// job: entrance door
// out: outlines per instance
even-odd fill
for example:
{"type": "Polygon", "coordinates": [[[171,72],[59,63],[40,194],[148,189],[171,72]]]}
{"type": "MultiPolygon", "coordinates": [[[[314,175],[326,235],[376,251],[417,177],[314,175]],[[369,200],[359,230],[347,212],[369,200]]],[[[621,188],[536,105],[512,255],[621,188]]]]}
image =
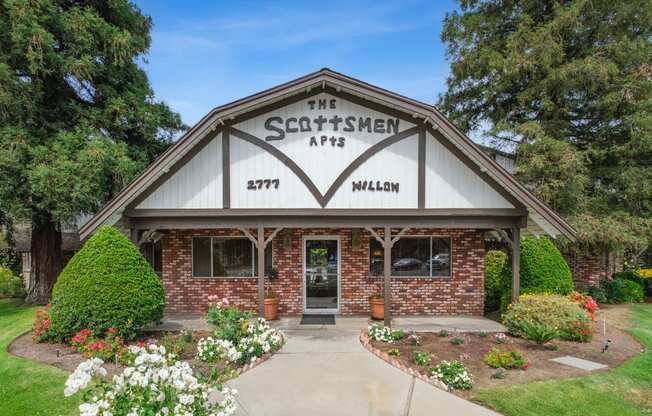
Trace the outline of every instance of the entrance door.
{"type": "Polygon", "coordinates": [[[339,239],[328,237],[309,237],[304,239],[304,255],[305,289],[304,294],[306,313],[335,313],[339,311],[339,282],[340,268],[339,239]]]}

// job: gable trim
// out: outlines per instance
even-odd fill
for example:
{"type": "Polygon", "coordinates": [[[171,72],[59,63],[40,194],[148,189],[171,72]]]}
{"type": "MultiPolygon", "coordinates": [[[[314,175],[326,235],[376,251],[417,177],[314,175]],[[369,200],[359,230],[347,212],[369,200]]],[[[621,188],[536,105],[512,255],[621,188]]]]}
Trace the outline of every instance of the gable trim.
{"type": "Polygon", "coordinates": [[[318,71],[250,96],[216,108],[207,114],[176,143],[158,158],[139,176],[130,183],[101,209],[97,214],[80,228],[81,239],[88,237],[99,225],[126,208],[133,208],[132,198],[139,198],[138,192],[150,190],[158,182],[157,178],[161,171],[171,170],[180,162],[184,155],[208,135],[214,134],[220,125],[231,124],[269,111],[276,106],[281,106],[323,92],[354,101],[363,101],[365,107],[379,106],[385,114],[400,114],[400,118],[410,120],[415,124],[428,123],[443,136],[443,143],[449,143],[462,154],[485,175],[493,180],[498,188],[510,195],[511,199],[518,202],[517,208],[527,206],[540,215],[562,234],[571,239],[575,239],[575,231],[563,218],[535,196],[486,154],[433,106],[400,95],[384,89],[327,69],[318,71]]]}

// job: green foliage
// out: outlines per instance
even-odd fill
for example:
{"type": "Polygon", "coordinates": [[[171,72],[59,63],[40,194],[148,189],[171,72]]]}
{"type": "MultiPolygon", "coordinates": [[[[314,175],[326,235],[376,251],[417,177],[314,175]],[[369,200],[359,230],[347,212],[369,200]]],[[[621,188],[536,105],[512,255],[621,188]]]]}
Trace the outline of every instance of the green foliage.
{"type": "Polygon", "coordinates": [[[399,349],[396,348],[392,348],[388,350],[388,355],[392,356],[396,356],[397,357],[401,356],[401,353],[399,349]]]}
{"type": "MultiPolygon", "coordinates": [[[[549,238],[528,236],[521,239],[520,246],[520,282],[522,294],[535,293],[544,293],[566,295],[574,291],[574,284],[571,271],[566,261],[559,250],[549,238]]],[[[505,272],[503,293],[501,295],[501,311],[505,311],[511,300],[511,268],[506,267],[505,272]]]]}
{"type": "Polygon", "coordinates": [[[432,359],[431,355],[427,352],[419,351],[413,351],[412,357],[413,361],[416,365],[423,366],[429,365],[431,363],[432,359]]]}
{"type": "Polygon", "coordinates": [[[247,335],[248,322],[254,315],[250,312],[242,311],[234,306],[228,306],[224,307],[210,307],[207,314],[207,322],[215,327],[215,336],[219,339],[224,339],[229,341],[236,345],[247,335]]]}
{"type": "Polygon", "coordinates": [[[446,337],[450,336],[450,332],[447,330],[443,329],[439,331],[438,334],[439,337],[446,337]]]}
{"type": "Polygon", "coordinates": [[[521,323],[521,329],[523,332],[525,338],[533,341],[540,345],[543,345],[555,339],[560,337],[560,332],[556,329],[547,325],[536,322],[525,321],[521,323]]]}
{"type": "Polygon", "coordinates": [[[407,335],[407,334],[404,330],[400,329],[398,330],[396,330],[392,331],[392,338],[394,341],[398,341],[406,337],[407,335]]]}
{"type": "Polygon", "coordinates": [[[616,278],[609,280],[603,280],[601,285],[605,292],[607,299],[607,303],[613,304],[634,303],[643,302],[644,298],[644,293],[641,284],[634,281],[623,278],[616,278]]]}
{"type": "Polygon", "coordinates": [[[19,298],[25,295],[23,282],[20,276],[16,275],[13,271],[6,267],[0,266],[0,296],[15,298],[19,298]]]}
{"type": "MultiPolygon", "coordinates": [[[[163,152],[185,127],[177,114],[155,98],[146,74],[141,65],[150,47],[152,21],[130,0],[60,2],[51,0],[9,1],[0,3],[0,176],[0,212],[12,218],[31,221],[32,226],[47,233],[45,238],[53,238],[62,224],[75,221],[80,214],[95,212],[152,161],[163,152]]],[[[47,271],[38,270],[33,300],[45,302],[51,288],[47,271]]],[[[60,263],[62,253],[53,248],[33,252],[35,262],[42,257],[56,265],[60,263]]]]}
{"type": "Polygon", "coordinates": [[[165,301],[165,295],[162,283],[136,247],[119,231],[112,227],[102,226],[71,259],[59,277],[53,289],[50,312],[51,322],[51,331],[56,338],[70,337],[82,329],[91,329],[98,335],[104,334],[109,327],[117,329],[119,335],[128,338],[135,336],[141,328],[162,318],[165,301]]]}
{"type": "Polygon", "coordinates": [[[465,343],[465,339],[463,337],[457,336],[452,338],[451,338],[449,342],[454,345],[461,345],[465,343]]]}
{"type": "Polygon", "coordinates": [[[592,285],[587,287],[585,291],[587,295],[592,297],[596,302],[601,303],[607,303],[608,301],[606,291],[602,285],[592,285]]]}
{"type": "Polygon", "coordinates": [[[187,332],[179,335],[172,333],[167,333],[161,337],[158,341],[158,345],[164,347],[168,353],[176,354],[175,355],[180,358],[184,351],[189,347],[192,340],[192,335],[190,335],[190,339],[187,335],[189,333],[187,332]]]}
{"type": "Polygon", "coordinates": [[[484,362],[492,368],[501,368],[508,369],[523,368],[527,363],[523,355],[520,351],[505,351],[495,347],[494,347],[484,356],[484,362]]]}
{"type": "Polygon", "coordinates": [[[568,265],[560,252],[548,237],[526,237],[521,240],[521,287],[524,293],[546,293],[566,295],[572,292],[574,288],[571,271],[568,265]]]}
{"type": "Polygon", "coordinates": [[[429,375],[434,378],[444,383],[450,389],[455,389],[468,390],[472,388],[473,384],[471,375],[461,361],[455,361],[449,362],[444,360],[434,367],[429,370],[429,375]]]}
{"type": "Polygon", "coordinates": [[[548,204],[570,218],[579,233],[581,249],[628,249],[635,255],[643,251],[652,239],[652,83],[650,59],[652,52],[652,16],[648,0],[617,0],[610,2],[586,0],[568,1],[545,1],[463,0],[458,10],[447,14],[441,34],[451,65],[447,91],[440,99],[439,107],[463,130],[469,132],[480,129],[499,146],[517,147],[516,175],[548,204]]]}
{"type": "Polygon", "coordinates": [[[652,391],[652,304],[638,304],[631,306],[631,321],[628,330],[646,347],[644,351],[621,365],[606,372],[594,372],[587,376],[557,380],[539,381],[480,390],[471,398],[507,416],[569,416],[584,415],[607,416],[637,416],[649,414],[650,410],[649,392],[652,391]]]}
{"type": "Polygon", "coordinates": [[[10,247],[6,247],[4,248],[0,248],[0,266],[11,270],[15,274],[21,274],[21,260],[19,254],[10,247]]]}
{"type": "Polygon", "coordinates": [[[527,294],[519,297],[519,302],[511,306],[502,318],[503,323],[511,334],[528,339],[529,336],[534,336],[533,340],[537,340],[540,334],[542,339],[545,333],[547,337],[554,332],[558,333],[561,338],[576,341],[584,341],[589,340],[592,332],[585,333],[586,329],[592,330],[592,324],[585,311],[574,301],[558,295],[538,294],[527,294]]]}
{"type": "Polygon", "coordinates": [[[501,301],[501,294],[505,284],[504,279],[507,273],[506,274],[507,261],[508,257],[503,251],[495,250],[490,250],[486,252],[485,259],[485,312],[491,312],[499,309],[501,301]]]}

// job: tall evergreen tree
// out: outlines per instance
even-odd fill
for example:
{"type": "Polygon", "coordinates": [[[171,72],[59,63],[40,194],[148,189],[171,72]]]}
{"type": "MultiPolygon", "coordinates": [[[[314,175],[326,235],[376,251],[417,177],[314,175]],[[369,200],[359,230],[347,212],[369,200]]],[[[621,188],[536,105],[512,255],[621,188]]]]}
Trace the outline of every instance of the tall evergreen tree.
{"type": "Polygon", "coordinates": [[[94,212],[168,146],[171,140],[184,128],[179,116],[155,98],[146,75],[139,66],[150,46],[152,21],[128,0],[91,0],[79,1],[57,0],[5,0],[0,3],[0,211],[13,219],[31,221],[34,285],[29,291],[28,300],[45,303],[61,267],[61,225],[75,221],[80,214],[94,212]]]}
{"type": "Polygon", "coordinates": [[[643,0],[460,0],[461,9],[446,16],[441,37],[446,44],[451,66],[447,92],[440,97],[440,107],[466,131],[488,126],[487,134],[496,141],[518,143],[517,176],[532,187],[541,198],[571,218],[580,232],[580,238],[588,247],[605,249],[622,248],[641,251],[652,239],[652,14],[652,1],[643,0]]]}

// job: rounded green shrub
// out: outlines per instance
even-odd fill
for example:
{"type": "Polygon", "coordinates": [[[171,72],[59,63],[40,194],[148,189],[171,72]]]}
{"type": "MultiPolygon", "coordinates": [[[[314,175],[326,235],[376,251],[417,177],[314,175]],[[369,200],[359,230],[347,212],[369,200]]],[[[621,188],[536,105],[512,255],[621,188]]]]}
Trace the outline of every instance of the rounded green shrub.
{"type": "Polygon", "coordinates": [[[610,280],[606,280],[602,282],[602,287],[606,293],[607,303],[615,304],[630,303],[636,303],[643,302],[644,298],[644,293],[642,285],[632,280],[624,278],[615,278],[610,280]]]}
{"type": "MultiPolygon", "coordinates": [[[[570,268],[561,253],[550,239],[546,237],[527,236],[520,241],[520,294],[526,294],[543,293],[565,295],[570,293],[575,289],[570,268]]],[[[501,312],[505,311],[511,300],[511,267],[505,267],[505,284],[501,298],[501,312]]]]}
{"type": "Polygon", "coordinates": [[[521,287],[524,293],[546,293],[564,295],[571,293],[574,289],[574,285],[570,268],[561,253],[549,238],[545,237],[526,237],[521,240],[521,246],[520,265],[521,287]]]}
{"type": "Polygon", "coordinates": [[[50,307],[51,329],[54,338],[61,339],[72,336],[82,329],[91,329],[98,335],[102,335],[109,328],[114,327],[122,337],[133,338],[141,328],[162,318],[165,302],[165,295],[162,283],[149,264],[125,235],[113,227],[103,226],[93,235],[68,263],[60,275],[53,289],[50,307]]]}
{"type": "Polygon", "coordinates": [[[491,312],[499,309],[501,301],[501,295],[504,285],[505,270],[507,263],[507,255],[503,251],[495,250],[490,250],[486,252],[485,259],[485,312],[491,312]]]}

